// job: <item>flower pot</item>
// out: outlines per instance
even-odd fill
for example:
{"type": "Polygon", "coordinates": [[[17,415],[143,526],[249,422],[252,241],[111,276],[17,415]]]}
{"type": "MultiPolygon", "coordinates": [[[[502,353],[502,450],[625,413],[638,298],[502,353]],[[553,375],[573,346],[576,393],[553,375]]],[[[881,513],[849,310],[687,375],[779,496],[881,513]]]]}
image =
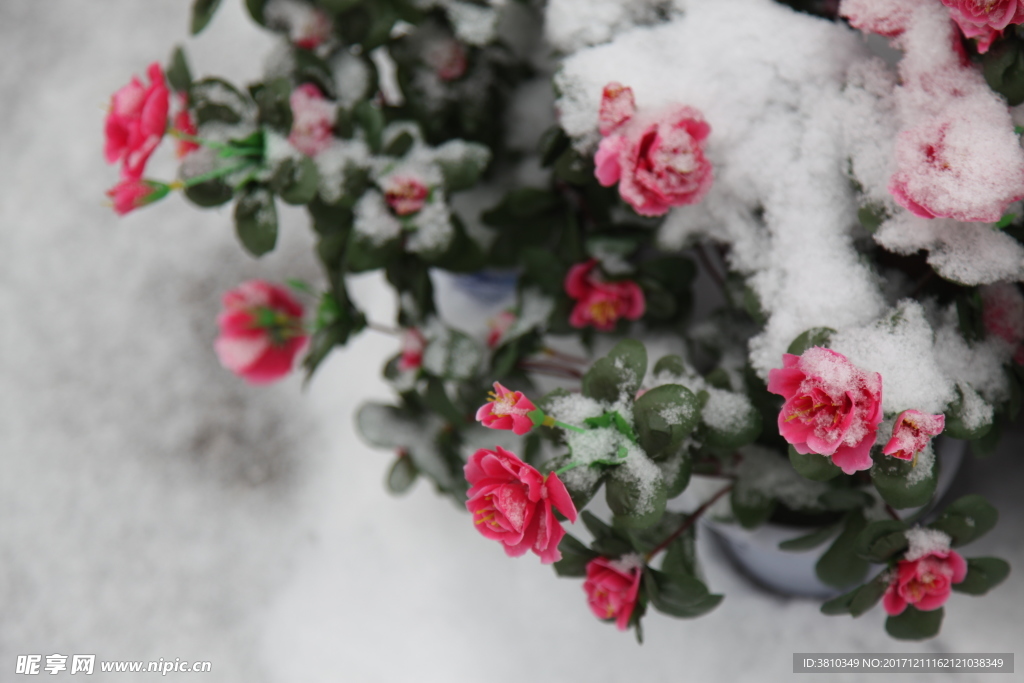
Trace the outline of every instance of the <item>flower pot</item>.
{"type": "MultiPolygon", "coordinates": [[[[815,566],[828,544],[808,551],[796,552],[778,549],[779,543],[810,533],[811,528],[769,523],[752,530],[744,529],[740,525],[706,518],[702,526],[714,536],[729,557],[740,570],[758,584],[773,591],[788,595],[817,598],[830,598],[843,591],[821,582],[816,575],[815,566]]],[[[945,438],[936,441],[936,455],[941,464],[934,501],[941,499],[951,486],[965,454],[967,442],[945,438]]],[[[909,508],[898,512],[904,519],[918,512],[921,508],[909,508]]]]}

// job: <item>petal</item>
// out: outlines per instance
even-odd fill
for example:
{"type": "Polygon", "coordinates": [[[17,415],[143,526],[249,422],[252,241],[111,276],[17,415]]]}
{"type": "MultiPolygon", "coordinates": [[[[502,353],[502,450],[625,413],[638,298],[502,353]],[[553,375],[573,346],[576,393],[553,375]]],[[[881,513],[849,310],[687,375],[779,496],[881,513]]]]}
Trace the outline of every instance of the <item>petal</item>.
{"type": "Polygon", "coordinates": [[[870,449],[874,442],[874,432],[872,431],[855,446],[840,445],[832,455],[832,462],[843,470],[844,474],[852,474],[858,471],[870,469],[873,463],[870,454],[870,449]]]}
{"type": "Polygon", "coordinates": [[[575,523],[577,519],[577,511],[573,502],[564,484],[559,478],[557,474],[553,472],[548,475],[545,483],[547,490],[548,499],[570,522],[575,523]]]}
{"type": "Polygon", "coordinates": [[[891,584],[887,589],[883,597],[883,607],[887,614],[891,616],[896,616],[900,614],[906,609],[907,603],[897,592],[895,588],[895,584],[891,584]]]}

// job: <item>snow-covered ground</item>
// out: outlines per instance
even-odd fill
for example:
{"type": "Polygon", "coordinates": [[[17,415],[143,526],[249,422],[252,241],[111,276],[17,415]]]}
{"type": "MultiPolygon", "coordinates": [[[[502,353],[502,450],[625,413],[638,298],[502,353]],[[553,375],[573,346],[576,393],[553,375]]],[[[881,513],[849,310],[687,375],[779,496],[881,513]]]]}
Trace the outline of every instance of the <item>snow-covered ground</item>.
{"type": "MultiPolygon", "coordinates": [[[[176,197],[120,220],[101,201],[117,175],[101,158],[102,111],[112,91],[186,39],[188,4],[181,0],[3,1],[0,5],[0,491],[0,681],[14,680],[17,654],[96,654],[100,660],[210,660],[213,674],[170,674],[170,679],[290,683],[400,681],[760,681],[791,680],[792,652],[1013,652],[1019,645],[1024,592],[1023,430],[1019,425],[992,460],[968,463],[955,487],[989,494],[1004,520],[967,555],[999,554],[1016,567],[1008,582],[983,599],[953,594],[941,636],[922,645],[894,642],[884,634],[880,608],[856,620],[820,616],[815,602],[775,596],[753,587],[707,542],[704,555],[710,586],[728,597],[718,610],[695,622],[676,621],[652,613],[646,620],[646,645],[592,618],[578,580],[559,580],[532,556],[511,560],[474,531],[468,517],[421,484],[397,501],[382,486],[390,455],[369,449],[355,437],[351,415],[363,399],[389,397],[378,370],[397,342],[369,332],[327,363],[305,394],[297,380],[253,390],[219,367],[211,349],[220,292],[249,276],[316,278],[302,215],[287,212],[280,250],[257,264],[234,245],[229,209],[198,212],[176,197]]],[[[243,80],[257,76],[268,41],[243,15],[240,0],[229,0],[201,39],[186,41],[195,72],[243,80]]],[[[356,283],[357,296],[378,321],[390,316],[390,297],[376,276],[356,283]]],[[[901,681],[938,680],[939,676],[906,676],[901,681]]],[[[133,680],[132,674],[108,674],[110,681],[133,680]]],[[[1020,673],[991,680],[1024,680],[1020,673]]],[[[986,680],[961,674],[949,680],[986,680]]]]}

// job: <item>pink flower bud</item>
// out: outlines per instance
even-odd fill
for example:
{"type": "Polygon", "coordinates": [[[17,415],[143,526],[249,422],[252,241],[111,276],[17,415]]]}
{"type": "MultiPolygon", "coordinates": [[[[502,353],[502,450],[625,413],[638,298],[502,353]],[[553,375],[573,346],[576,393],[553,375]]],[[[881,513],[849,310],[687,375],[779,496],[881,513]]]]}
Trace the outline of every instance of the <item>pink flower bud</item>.
{"type": "Polygon", "coordinates": [[[642,564],[639,560],[632,562],[621,560],[610,560],[604,557],[597,557],[586,565],[586,579],[583,585],[591,610],[599,619],[606,620],[614,619],[619,630],[623,630],[627,628],[638,598],[642,572],[642,564]]]}
{"type": "Polygon", "coordinates": [[[419,178],[409,175],[395,175],[387,177],[383,186],[386,201],[394,213],[399,216],[405,216],[419,212],[424,206],[429,195],[429,189],[419,178]]]}
{"type": "Polygon", "coordinates": [[[596,259],[583,263],[574,265],[567,274],[564,285],[566,293],[572,298],[577,300],[569,319],[570,324],[578,328],[592,326],[600,330],[609,331],[614,329],[619,319],[638,320],[645,312],[645,299],[642,289],[634,282],[626,280],[616,281],[605,281],[596,270],[597,264],[596,259]]]}
{"type": "Polygon", "coordinates": [[[768,391],[783,396],[786,400],[778,418],[779,433],[801,454],[816,453],[828,457],[847,474],[871,468],[872,464],[870,453],[882,415],[882,377],[878,373],[868,372],[855,366],[842,354],[820,347],[811,347],[800,356],[783,354],[784,368],[769,371],[768,391]]]}
{"type": "Polygon", "coordinates": [[[497,447],[495,451],[484,449],[477,450],[463,469],[470,485],[466,507],[473,515],[475,526],[483,536],[502,542],[507,556],[518,557],[531,550],[547,565],[562,559],[558,546],[565,532],[552,510],[556,509],[572,522],[577,519],[576,509],[564,485],[554,472],[544,477],[533,467],[523,462],[513,453],[497,447]]]}
{"type": "Polygon", "coordinates": [[[916,410],[906,410],[899,415],[895,424],[892,437],[883,449],[883,454],[906,460],[911,460],[928,445],[932,437],[941,433],[944,428],[945,415],[926,414],[916,410]]]}
{"type": "Polygon", "coordinates": [[[150,83],[147,87],[136,77],[113,95],[105,124],[105,156],[108,163],[123,162],[122,176],[128,178],[141,178],[147,161],[161,141],[166,131],[170,96],[161,66],[155,62],[148,67],[150,83]]]}
{"type": "Polygon", "coordinates": [[[171,188],[163,183],[128,177],[123,179],[114,187],[107,191],[107,195],[111,200],[115,211],[120,215],[124,215],[136,209],[164,198],[169,192],[171,188]]]}
{"type": "Polygon", "coordinates": [[[213,345],[223,366],[254,384],[269,383],[280,379],[291,372],[296,355],[305,347],[308,337],[302,323],[303,308],[287,289],[259,280],[250,280],[223,294],[224,309],[218,318],[221,333],[213,345]]]}
{"type": "Polygon", "coordinates": [[[416,328],[408,328],[403,335],[403,345],[401,354],[398,365],[399,370],[403,371],[407,371],[419,369],[422,365],[423,359],[423,355],[426,345],[426,340],[422,333],[416,328]]]}
{"type": "Polygon", "coordinates": [[[479,408],[476,414],[476,420],[481,422],[484,426],[495,429],[511,430],[518,435],[523,435],[527,433],[533,428],[534,424],[528,414],[536,409],[535,405],[519,391],[511,391],[495,381],[494,389],[488,402],[479,408]]]}
{"type": "Polygon", "coordinates": [[[327,100],[316,86],[309,83],[304,83],[296,88],[290,95],[290,104],[293,115],[292,128],[288,139],[291,144],[302,153],[312,157],[323,151],[331,144],[333,137],[332,131],[336,114],[335,107],[327,100]]]}

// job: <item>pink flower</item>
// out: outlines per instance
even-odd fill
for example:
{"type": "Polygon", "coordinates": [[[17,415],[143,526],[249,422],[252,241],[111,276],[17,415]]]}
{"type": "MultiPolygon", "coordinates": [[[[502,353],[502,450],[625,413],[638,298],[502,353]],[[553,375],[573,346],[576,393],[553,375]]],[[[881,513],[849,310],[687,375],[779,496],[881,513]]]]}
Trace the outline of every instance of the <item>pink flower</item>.
{"type": "Polygon", "coordinates": [[[967,565],[963,557],[955,551],[949,549],[930,552],[915,559],[903,559],[898,562],[890,583],[883,597],[883,607],[888,614],[894,616],[901,614],[908,604],[922,611],[934,610],[942,606],[948,598],[952,585],[963,581],[967,572],[967,565]]]}
{"type": "Polygon", "coordinates": [[[267,3],[263,17],[272,28],[286,32],[292,43],[299,47],[310,50],[315,49],[330,37],[333,28],[330,17],[323,11],[306,3],[293,0],[279,0],[273,3],[267,3]]]}
{"type": "Polygon", "coordinates": [[[917,7],[923,5],[928,0],[843,0],[840,7],[840,14],[847,19],[853,27],[865,32],[874,33],[892,38],[902,34],[908,27],[912,16],[917,7]]]}
{"type": "Polygon", "coordinates": [[[571,325],[578,328],[592,326],[600,330],[609,331],[614,329],[619,319],[638,320],[645,312],[645,298],[642,290],[636,283],[627,280],[615,281],[605,281],[595,269],[597,265],[596,259],[572,266],[569,271],[564,282],[565,291],[572,298],[577,300],[569,319],[571,325]]]}
{"type": "Polygon", "coordinates": [[[595,174],[601,185],[610,186],[618,182],[620,195],[641,215],[650,216],[664,215],[671,207],[698,203],[711,188],[713,181],[712,166],[704,156],[703,143],[712,130],[697,110],[691,107],[676,106],[656,116],[636,117],[631,114],[632,94],[629,89],[614,83],[606,87],[601,109],[601,130],[618,131],[602,139],[595,157],[595,174]]]}
{"type": "Polygon", "coordinates": [[[602,95],[602,99],[599,112],[599,130],[602,136],[608,136],[617,129],[632,118],[636,112],[635,100],[632,89],[617,82],[612,82],[605,86],[602,95]]]}
{"type": "Polygon", "coordinates": [[[601,620],[615,619],[618,630],[626,630],[637,601],[642,576],[641,563],[597,557],[586,565],[586,578],[583,587],[588,597],[588,602],[593,613],[601,620]]]}
{"type": "Polygon", "coordinates": [[[466,52],[463,46],[456,40],[449,38],[445,38],[434,42],[424,51],[424,61],[436,74],[442,81],[453,81],[462,77],[466,73],[468,62],[466,52]]]}
{"type": "Polygon", "coordinates": [[[491,397],[476,413],[476,420],[482,422],[484,426],[492,428],[506,430],[511,429],[516,435],[523,435],[527,433],[533,428],[534,424],[528,414],[536,409],[535,405],[519,391],[510,391],[496,381],[493,386],[495,391],[490,393],[491,397]]]}
{"type": "Polygon", "coordinates": [[[842,354],[820,347],[811,347],[800,356],[783,354],[784,368],[770,370],[767,390],[787,399],[778,417],[779,432],[800,454],[815,453],[827,456],[847,474],[870,468],[872,464],[870,453],[882,415],[882,377],[877,373],[867,372],[855,366],[842,354]]]}
{"type": "Polygon", "coordinates": [[[516,313],[507,310],[500,313],[488,322],[488,326],[489,330],[486,342],[489,348],[494,348],[498,346],[503,336],[511,327],[517,319],[516,313]]]}
{"type": "Polygon", "coordinates": [[[990,124],[975,102],[960,97],[948,105],[941,114],[899,134],[896,145],[897,172],[890,178],[888,189],[898,203],[916,215],[925,218],[950,218],[966,222],[995,222],[1000,220],[1009,204],[1024,197],[1024,165],[1019,148],[1007,148],[1005,142],[1013,138],[978,138],[979,125],[990,124]]]}
{"type": "Polygon", "coordinates": [[[399,370],[403,371],[407,371],[419,369],[422,365],[423,359],[423,354],[426,347],[426,340],[423,334],[417,328],[410,328],[405,330],[403,337],[403,345],[398,365],[399,370]]]}
{"type": "Polygon", "coordinates": [[[938,435],[943,431],[945,418],[943,414],[935,415],[926,414],[916,410],[905,410],[898,417],[893,430],[893,434],[883,450],[883,454],[906,460],[911,460],[928,445],[932,437],[938,435]]]}
{"type": "Polygon", "coordinates": [[[169,106],[169,94],[161,66],[155,62],[148,67],[150,85],[146,86],[136,77],[113,95],[105,124],[105,156],[108,163],[123,162],[123,177],[141,178],[148,159],[161,141],[166,131],[169,106]]]}
{"type": "Polygon", "coordinates": [[[967,38],[979,38],[978,49],[980,53],[986,52],[993,41],[1008,25],[1024,23],[1024,0],[941,0],[944,5],[950,8],[950,15],[967,38]]]}
{"type": "Polygon", "coordinates": [[[292,370],[294,358],[305,347],[308,337],[302,323],[303,307],[286,289],[260,280],[250,280],[223,294],[224,309],[218,318],[220,333],[214,345],[221,364],[253,384],[269,383],[282,378],[292,370]]]}
{"type": "Polygon", "coordinates": [[[1014,283],[998,283],[980,288],[980,294],[982,301],[982,321],[987,332],[1006,341],[1014,350],[1014,361],[1024,365],[1024,313],[1024,297],[1014,283]]]}
{"type": "MultiPolygon", "coordinates": [[[[192,137],[196,136],[198,132],[197,127],[192,117],[188,107],[188,95],[182,91],[179,95],[179,108],[172,120],[172,127],[178,132],[192,137]]],[[[176,143],[176,157],[183,158],[193,151],[199,149],[200,145],[190,140],[178,139],[176,143]]]]}
{"type": "Polygon", "coordinates": [[[323,151],[331,144],[333,137],[332,130],[336,114],[335,108],[314,84],[304,83],[296,88],[290,95],[290,104],[293,115],[292,127],[288,140],[297,149],[308,156],[314,156],[323,151]]]}
{"type": "Polygon", "coordinates": [[[384,188],[386,201],[394,213],[399,216],[405,216],[419,212],[425,204],[430,192],[428,187],[416,176],[395,174],[390,176],[386,179],[384,188]]]}
{"type": "Polygon", "coordinates": [[[479,449],[464,467],[466,478],[470,485],[466,507],[473,514],[475,526],[484,536],[502,542],[507,555],[514,557],[520,556],[531,550],[541,558],[542,563],[552,563],[562,559],[558,546],[565,532],[553,511],[554,507],[572,522],[576,520],[576,509],[564,485],[554,472],[544,477],[534,468],[520,460],[515,454],[498,447],[494,451],[479,449]]]}
{"type": "Polygon", "coordinates": [[[125,177],[116,186],[107,191],[107,195],[111,200],[115,211],[120,215],[124,215],[136,209],[164,198],[171,189],[168,185],[154,181],[141,180],[136,178],[125,177]]]}

